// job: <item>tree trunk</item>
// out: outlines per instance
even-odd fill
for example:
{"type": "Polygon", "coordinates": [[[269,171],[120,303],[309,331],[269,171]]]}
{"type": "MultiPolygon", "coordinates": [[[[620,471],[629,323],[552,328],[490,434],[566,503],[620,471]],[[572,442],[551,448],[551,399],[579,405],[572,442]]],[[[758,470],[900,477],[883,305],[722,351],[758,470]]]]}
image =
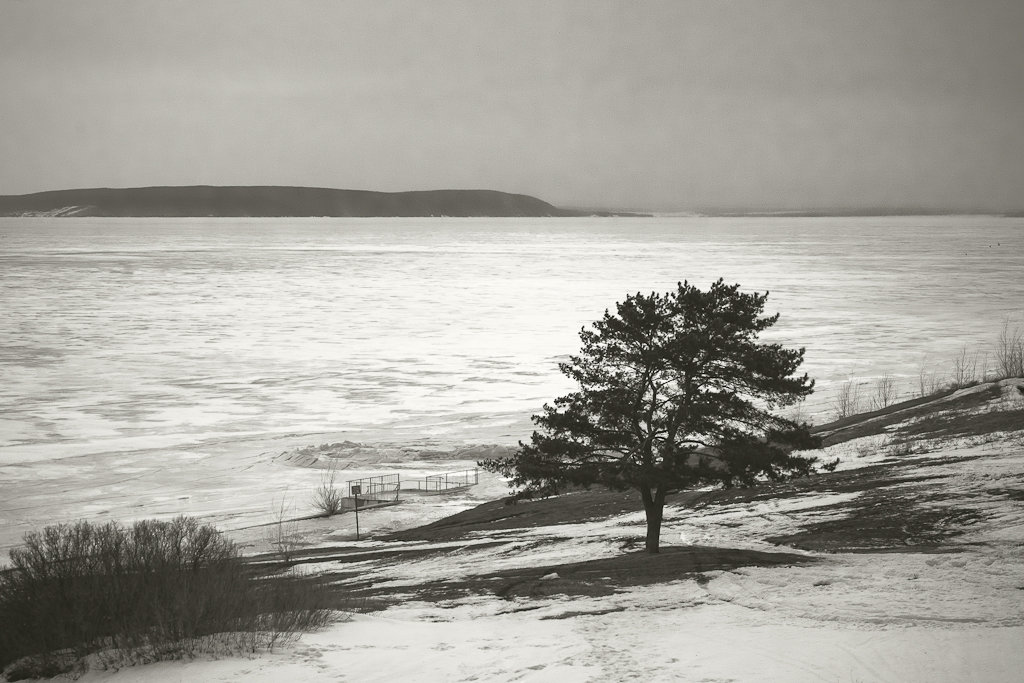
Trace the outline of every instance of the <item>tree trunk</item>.
{"type": "Polygon", "coordinates": [[[640,488],[645,510],[647,523],[646,546],[646,551],[653,554],[660,553],[660,532],[663,515],[663,509],[665,498],[665,487],[659,487],[654,491],[646,487],[640,488]]]}

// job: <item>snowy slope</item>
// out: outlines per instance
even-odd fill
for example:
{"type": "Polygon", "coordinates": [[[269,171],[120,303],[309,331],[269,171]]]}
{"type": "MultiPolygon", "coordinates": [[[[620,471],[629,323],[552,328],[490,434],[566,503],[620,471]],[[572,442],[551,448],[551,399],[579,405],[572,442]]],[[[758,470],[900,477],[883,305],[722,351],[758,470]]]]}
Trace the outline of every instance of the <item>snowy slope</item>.
{"type": "Polygon", "coordinates": [[[641,511],[530,526],[499,526],[500,508],[470,524],[416,540],[385,536],[360,542],[329,540],[303,553],[304,568],[329,572],[352,597],[367,599],[369,608],[285,648],[251,658],[162,663],[112,672],[92,671],[81,681],[278,681],[283,680],[568,681],[1013,681],[1024,669],[1024,438],[1024,381],[1014,380],[962,392],[938,406],[895,417],[825,449],[822,455],[843,460],[836,474],[759,490],[692,493],[675,497],[666,513],[661,562],[679,562],[676,575],[651,578],[633,550],[644,526],[641,511]],[[777,566],[718,561],[728,553],[741,557],[781,557],[777,566]],[[705,570],[683,563],[709,557],[705,570]]]}

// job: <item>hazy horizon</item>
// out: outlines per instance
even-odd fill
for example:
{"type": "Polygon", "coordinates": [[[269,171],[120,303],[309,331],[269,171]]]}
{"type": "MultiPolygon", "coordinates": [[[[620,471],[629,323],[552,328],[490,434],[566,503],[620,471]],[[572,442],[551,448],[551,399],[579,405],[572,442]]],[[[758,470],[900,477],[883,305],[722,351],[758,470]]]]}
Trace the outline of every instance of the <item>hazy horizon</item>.
{"type": "Polygon", "coordinates": [[[1024,208],[1024,3],[1003,0],[882,2],[613,2],[600,0],[541,2],[280,1],[266,0],[199,2],[8,0],[0,3],[0,121],[0,195],[82,188],[175,185],[285,185],[394,192],[441,189],[486,189],[535,196],[558,207],[667,212],[855,211],[880,209],[978,213],[1018,212],[1024,208]]]}

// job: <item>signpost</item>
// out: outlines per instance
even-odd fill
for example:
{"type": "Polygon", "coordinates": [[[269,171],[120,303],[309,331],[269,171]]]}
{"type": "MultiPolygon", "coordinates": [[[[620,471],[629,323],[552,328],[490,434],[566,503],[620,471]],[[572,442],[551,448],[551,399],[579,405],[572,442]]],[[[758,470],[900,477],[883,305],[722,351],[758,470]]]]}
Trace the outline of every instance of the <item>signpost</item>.
{"type": "Polygon", "coordinates": [[[361,492],[361,485],[351,485],[351,491],[354,498],[355,508],[356,534],[356,540],[360,541],[359,518],[359,495],[361,492]]]}

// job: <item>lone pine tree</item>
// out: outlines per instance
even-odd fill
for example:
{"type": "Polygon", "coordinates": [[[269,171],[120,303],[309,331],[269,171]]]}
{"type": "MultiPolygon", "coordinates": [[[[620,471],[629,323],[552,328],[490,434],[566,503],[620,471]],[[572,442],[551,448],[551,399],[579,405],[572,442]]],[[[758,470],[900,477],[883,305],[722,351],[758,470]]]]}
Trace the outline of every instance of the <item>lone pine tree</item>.
{"type": "Polygon", "coordinates": [[[774,410],[797,402],[813,392],[813,380],[796,374],[805,352],[758,341],[759,334],[776,323],[779,315],[762,316],[768,294],[744,293],[719,279],[705,292],[685,282],[667,294],[631,295],[587,329],[581,329],[582,351],[560,365],[561,372],[576,382],[579,389],[543,406],[543,413],[532,417],[537,429],[530,440],[509,457],[480,463],[487,469],[508,476],[519,497],[554,495],[569,486],[603,485],[618,490],[639,489],[647,519],[646,550],[658,553],[664,503],[669,492],[713,484],[734,486],[809,474],[817,470],[817,458],[799,456],[794,451],[819,445],[806,426],[775,414],[774,410]]]}

